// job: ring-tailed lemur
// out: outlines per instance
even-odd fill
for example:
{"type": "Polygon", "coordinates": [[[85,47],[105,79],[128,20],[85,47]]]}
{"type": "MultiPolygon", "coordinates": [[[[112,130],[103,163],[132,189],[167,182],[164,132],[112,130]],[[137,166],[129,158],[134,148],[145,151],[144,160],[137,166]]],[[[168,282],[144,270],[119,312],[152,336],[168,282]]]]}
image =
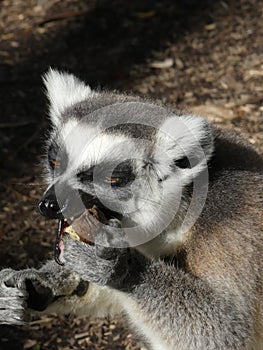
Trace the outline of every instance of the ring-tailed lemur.
{"type": "Polygon", "coordinates": [[[65,266],[50,261],[39,270],[30,269],[23,271],[3,270],[0,274],[0,319],[1,323],[22,324],[29,309],[101,316],[124,311],[153,350],[263,350],[262,281],[262,159],[251,146],[234,135],[220,130],[202,118],[178,112],[136,97],[105,92],[94,92],[74,76],[50,70],[44,79],[50,104],[50,117],[53,128],[47,146],[47,160],[45,165],[49,186],[40,205],[40,212],[47,217],[62,220],[78,216],[86,209],[96,205],[108,220],[94,235],[95,245],[73,240],[65,235],[59,238],[56,259],[65,266]]]}

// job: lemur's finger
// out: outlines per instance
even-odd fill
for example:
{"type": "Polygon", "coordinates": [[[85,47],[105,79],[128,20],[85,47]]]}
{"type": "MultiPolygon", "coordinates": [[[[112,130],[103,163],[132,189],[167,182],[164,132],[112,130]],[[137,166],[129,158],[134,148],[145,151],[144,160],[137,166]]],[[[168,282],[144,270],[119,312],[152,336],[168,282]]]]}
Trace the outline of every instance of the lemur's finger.
{"type": "Polygon", "coordinates": [[[18,296],[16,297],[0,297],[0,310],[4,310],[5,309],[10,310],[14,309],[13,310],[23,309],[26,305],[24,299],[18,296]]]}
{"type": "Polygon", "coordinates": [[[4,324],[11,325],[21,326],[26,324],[26,320],[24,318],[24,311],[22,307],[20,310],[18,309],[15,310],[15,312],[12,310],[0,310],[0,324],[4,324]]]}

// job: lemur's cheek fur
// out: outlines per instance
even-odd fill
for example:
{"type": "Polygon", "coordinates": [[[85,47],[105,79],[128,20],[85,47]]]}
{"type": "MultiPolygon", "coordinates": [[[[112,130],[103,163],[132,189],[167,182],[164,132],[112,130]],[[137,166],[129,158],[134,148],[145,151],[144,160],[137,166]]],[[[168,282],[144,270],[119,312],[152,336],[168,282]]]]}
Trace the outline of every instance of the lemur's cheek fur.
{"type": "Polygon", "coordinates": [[[103,286],[110,286],[115,289],[122,290],[127,289],[127,285],[131,283],[127,278],[130,270],[136,270],[137,267],[130,249],[128,248],[121,249],[109,248],[97,245],[91,246],[82,242],[74,240],[67,236],[66,235],[63,239],[65,247],[62,258],[62,261],[65,267],[79,274],[84,280],[103,286]]]}
{"type": "Polygon", "coordinates": [[[59,258],[60,262],[67,267],[71,266],[73,268],[78,266],[78,262],[80,261],[83,254],[84,253],[85,255],[85,247],[82,247],[82,245],[80,241],[76,241],[66,234],[61,241],[61,245],[63,249],[61,249],[61,252],[59,258]]]}

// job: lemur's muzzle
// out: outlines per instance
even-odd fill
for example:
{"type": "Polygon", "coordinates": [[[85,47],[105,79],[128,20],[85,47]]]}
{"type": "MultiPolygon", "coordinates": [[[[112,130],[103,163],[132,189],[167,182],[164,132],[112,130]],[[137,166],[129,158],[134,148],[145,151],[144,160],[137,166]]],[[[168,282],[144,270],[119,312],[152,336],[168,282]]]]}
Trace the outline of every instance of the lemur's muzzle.
{"type": "Polygon", "coordinates": [[[44,195],[43,199],[39,202],[38,207],[41,214],[48,219],[60,219],[58,220],[74,218],[82,213],[86,208],[90,208],[95,202],[94,197],[87,194],[83,195],[82,191],[70,189],[70,187],[64,184],[56,184],[56,190],[54,186],[50,187],[44,195]]]}
{"type": "Polygon", "coordinates": [[[103,217],[104,219],[103,224],[108,224],[110,219],[116,219],[121,220],[122,214],[111,210],[104,206],[97,197],[84,192],[81,190],[76,190],[71,188],[64,183],[57,183],[56,186],[51,186],[45,193],[43,198],[38,205],[40,213],[47,219],[58,219],[58,226],[55,245],[55,260],[62,265],[60,258],[59,258],[63,249],[62,238],[67,227],[78,218],[87,210],[91,210],[96,205],[96,213],[100,212],[101,216],[99,213],[95,221],[99,221],[103,217]]]}
{"type": "MultiPolygon", "coordinates": [[[[71,190],[70,187],[63,184],[57,184],[56,187],[52,186],[48,189],[44,195],[43,199],[39,202],[38,207],[40,212],[45,218],[50,219],[58,219],[58,228],[56,237],[55,248],[55,260],[60,264],[62,264],[59,259],[60,254],[62,250],[61,245],[61,238],[65,229],[69,224],[68,219],[73,221],[75,217],[79,216],[86,209],[80,192],[75,190],[71,190]]],[[[94,197],[87,195],[90,199],[94,197]]]]}

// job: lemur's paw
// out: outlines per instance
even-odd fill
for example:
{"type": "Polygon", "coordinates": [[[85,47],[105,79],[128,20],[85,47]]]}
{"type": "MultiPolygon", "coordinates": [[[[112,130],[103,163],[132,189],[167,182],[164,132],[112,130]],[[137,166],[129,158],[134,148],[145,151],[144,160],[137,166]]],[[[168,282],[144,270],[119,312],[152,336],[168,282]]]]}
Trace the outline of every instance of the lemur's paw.
{"type": "MultiPolygon", "coordinates": [[[[10,269],[2,270],[0,275],[1,283],[1,300],[7,311],[3,314],[3,318],[7,312],[10,315],[12,309],[16,310],[18,315],[20,313],[23,320],[23,323],[29,320],[30,313],[29,309],[37,311],[42,311],[46,309],[51,302],[52,304],[54,297],[52,287],[47,285],[47,273],[40,272],[34,269],[28,269],[17,271],[10,269]]],[[[0,314],[3,309],[0,305],[0,314]]]]}

